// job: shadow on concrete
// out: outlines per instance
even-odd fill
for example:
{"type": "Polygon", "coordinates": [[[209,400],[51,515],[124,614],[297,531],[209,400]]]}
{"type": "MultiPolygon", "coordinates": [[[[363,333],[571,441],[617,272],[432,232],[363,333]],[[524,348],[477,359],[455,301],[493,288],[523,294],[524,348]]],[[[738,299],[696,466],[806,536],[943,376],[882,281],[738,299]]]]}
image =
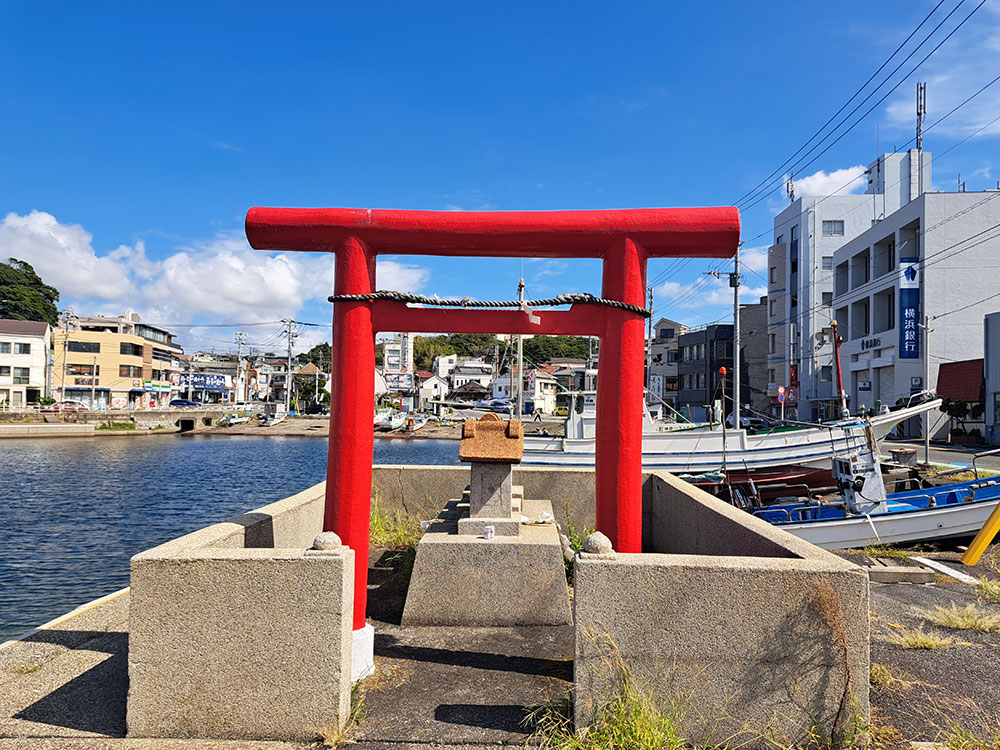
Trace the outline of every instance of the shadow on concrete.
{"type": "Polygon", "coordinates": [[[434,717],[436,721],[527,735],[530,731],[526,724],[527,708],[521,705],[487,705],[465,704],[441,704],[434,710],[434,717]]]}
{"type": "Polygon", "coordinates": [[[455,666],[549,677],[570,681],[573,679],[573,660],[562,660],[500,654],[477,651],[468,651],[422,646],[401,645],[393,636],[376,633],[374,652],[378,656],[455,666]]]}
{"type": "Polygon", "coordinates": [[[368,572],[369,593],[366,614],[368,618],[381,622],[400,625],[415,557],[415,549],[398,551],[388,550],[373,550],[368,572]]]}
{"type": "MultiPolygon", "coordinates": [[[[124,737],[126,732],[127,664],[127,633],[103,633],[101,638],[92,638],[87,644],[87,650],[107,652],[111,655],[99,664],[79,675],[16,714],[16,719],[116,737],[124,737]]],[[[45,631],[45,634],[74,633],[79,631],[45,631]]],[[[47,642],[56,642],[48,639],[37,639],[47,642]]]]}
{"type": "Polygon", "coordinates": [[[113,639],[106,638],[110,636],[119,636],[125,639],[127,649],[127,634],[123,632],[117,633],[105,631],[47,629],[40,631],[22,639],[22,643],[42,643],[60,646],[70,649],[77,649],[82,648],[86,650],[101,651],[112,654],[118,653],[121,646],[113,639]]]}
{"type": "Polygon", "coordinates": [[[273,517],[269,514],[250,512],[228,520],[230,522],[244,526],[244,548],[274,548],[274,540],[273,517]]]}

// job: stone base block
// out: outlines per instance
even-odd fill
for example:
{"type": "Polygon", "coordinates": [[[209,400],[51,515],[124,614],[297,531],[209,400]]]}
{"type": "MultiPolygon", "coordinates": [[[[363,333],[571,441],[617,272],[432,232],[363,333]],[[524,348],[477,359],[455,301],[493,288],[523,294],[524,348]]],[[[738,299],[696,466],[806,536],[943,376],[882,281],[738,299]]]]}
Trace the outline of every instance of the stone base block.
{"type": "Polygon", "coordinates": [[[473,518],[465,517],[458,520],[458,533],[461,535],[484,536],[486,526],[493,526],[495,536],[518,536],[521,528],[520,518],[473,518]]]}
{"type": "MultiPolygon", "coordinates": [[[[490,540],[470,535],[460,535],[454,509],[458,501],[451,501],[439,517],[439,522],[431,525],[419,543],[402,620],[403,625],[512,626],[521,625],[562,625],[572,622],[568,587],[557,528],[554,524],[523,525],[519,536],[497,536],[490,540]]],[[[536,518],[544,511],[552,512],[549,501],[525,500],[525,515],[536,518]]]]}

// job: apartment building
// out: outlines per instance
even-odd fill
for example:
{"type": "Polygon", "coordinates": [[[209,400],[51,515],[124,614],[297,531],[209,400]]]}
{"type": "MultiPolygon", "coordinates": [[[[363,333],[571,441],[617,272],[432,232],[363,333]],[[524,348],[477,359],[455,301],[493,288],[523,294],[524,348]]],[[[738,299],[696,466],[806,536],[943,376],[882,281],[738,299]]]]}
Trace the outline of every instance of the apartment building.
{"type": "MultiPolygon", "coordinates": [[[[891,405],[917,391],[936,388],[938,364],[984,357],[983,321],[986,315],[1000,310],[996,269],[1000,255],[1000,190],[979,192],[925,192],[854,238],[835,253],[834,313],[842,339],[841,360],[845,387],[852,411],[874,407],[877,402],[891,405]],[[929,318],[931,326],[925,331],[923,324],[929,318]]],[[[935,412],[931,436],[944,435],[948,420],[935,412]]],[[[904,436],[922,435],[919,420],[911,420],[902,427],[904,436]]]]}
{"type": "Polygon", "coordinates": [[[138,314],[127,312],[121,317],[77,317],[68,319],[66,326],[52,331],[53,365],[52,394],[59,400],[70,399],[82,402],[90,408],[101,409],[149,408],[166,405],[178,388],[180,347],[174,343],[173,334],[163,328],[142,323],[138,314]]]}
{"type": "MultiPolygon", "coordinates": [[[[714,402],[721,399],[721,381],[720,368],[724,367],[731,372],[733,361],[733,325],[710,325],[700,330],[683,333],[678,338],[680,356],[678,363],[678,386],[677,409],[695,422],[721,418],[720,414],[714,413],[714,402]]],[[[728,383],[726,395],[731,395],[728,383]]]]}
{"type": "Polygon", "coordinates": [[[37,402],[41,397],[49,395],[49,356],[51,345],[51,330],[47,322],[0,319],[0,409],[10,408],[18,409],[37,402]]]}
{"type": "Polygon", "coordinates": [[[774,244],[768,249],[768,362],[767,385],[771,413],[778,414],[777,386],[786,387],[785,415],[812,420],[835,417],[837,410],[837,395],[833,378],[833,342],[830,322],[833,318],[834,254],[841,247],[923,193],[931,184],[930,152],[912,150],[905,153],[883,154],[870,164],[866,173],[867,189],[864,195],[799,196],[774,218],[774,244]]]}
{"type": "Polygon", "coordinates": [[[647,400],[652,410],[654,404],[665,402],[676,408],[678,389],[678,379],[679,337],[687,330],[685,325],[666,318],[660,318],[653,327],[652,339],[648,342],[649,350],[649,370],[647,400]]]}

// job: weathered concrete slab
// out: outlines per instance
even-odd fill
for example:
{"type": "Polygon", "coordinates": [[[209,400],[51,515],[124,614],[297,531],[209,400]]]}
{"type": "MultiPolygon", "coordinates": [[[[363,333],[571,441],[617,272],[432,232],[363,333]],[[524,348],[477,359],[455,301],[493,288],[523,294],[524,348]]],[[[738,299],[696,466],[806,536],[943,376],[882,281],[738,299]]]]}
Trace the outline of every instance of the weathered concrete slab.
{"type": "Polygon", "coordinates": [[[887,583],[911,583],[926,584],[935,582],[936,571],[926,566],[893,558],[876,557],[864,556],[859,563],[867,570],[870,582],[887,583]]]}
{"type": "MultiPolygon", "coordinates": [[[[458,534],[456,501],[452,501],[428,529],[419,542],[402,621],[404,625],[459,625],[472,626],[559,625],[571,622],[568,589],[558,532],[555,524],[523,525],[518,536],[498,536],[491,539],[458,534]]],[[[552,507],[547,501],[525,499],[525,515],[534,518],[552,507]]]]}

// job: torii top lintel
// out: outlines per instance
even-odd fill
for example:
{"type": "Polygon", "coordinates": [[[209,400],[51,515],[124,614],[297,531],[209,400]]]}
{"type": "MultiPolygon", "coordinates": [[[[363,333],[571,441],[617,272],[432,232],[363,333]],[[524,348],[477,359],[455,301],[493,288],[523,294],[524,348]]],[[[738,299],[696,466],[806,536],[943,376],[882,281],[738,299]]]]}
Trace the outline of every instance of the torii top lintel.
{"type": "Polygon", "coordinates": [[[255,207],[247,211],[246,232],[250,245],[257,249],[334,252],[350,237],[366,243],[374,254],[395,254],[532,257],[605,258],[625,238],[637,243],[648,257],[732,257],[738,244],[740,225],[738,209],[731,207],[626,209],[619,210],[482,212],[426,211],[340,208],[277,208],[255,207]]]}

